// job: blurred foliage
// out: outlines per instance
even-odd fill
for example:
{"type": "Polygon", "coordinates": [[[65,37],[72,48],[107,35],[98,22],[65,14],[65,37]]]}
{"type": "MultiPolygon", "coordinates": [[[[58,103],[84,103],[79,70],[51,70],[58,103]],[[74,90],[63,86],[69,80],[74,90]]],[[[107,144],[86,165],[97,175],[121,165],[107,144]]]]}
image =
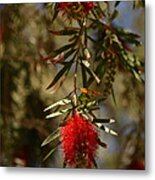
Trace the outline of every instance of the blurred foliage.
{"type": "MultiPolygon", "coordinates": [[[[2,166],[62,167],[62,158],[57,154],[62,152],[60,148],[46,161],[41,161],[54,145],[49,143],[45,148],[40,147],[42,142],[62,121],[62,117],[56,117],[49,121],[44,120],[47,113],[43,111],[49,104],[63,98],[72,91],[73,84],[72,75],[68,74],[69,70],[73,71],[69,63],[68,58],[72,59],[75,52],[73,46],[79,32],[77,23],[64,20],[60,14],[57,14],[52,10],[54,2],[47,4],[23,4],[1,5],[0,8],[1,19],[0,30],[0,59],[1,87],[1,114],[0,118],[1,134],[1,157],[0,161],[2,166]],[[71,35],[70,46],[65,46],[68,41],[68,35],[71,35]],[[54,77],[57,71],[57,78],[48,86],[48,84],[54,77]],[[62,77],[65,73],[68,77],[63,84],[64,80],[62,77]],[[58,62],[62,60],[64,63],[64,69],[58,62]],[[67,26],[75,27],[74,29],[66,28],[67,26]],[[62,58],[68,59],[65,63],[62,58]],[[65,27],[66,31],[60,31],[65,27]],[[44,88],[48,87],[48,91],[44,88]]],[[[99,103],[100,111],[95,112],[95,116],[102,117],[114,117],[118,120],[114,127],[118,132],[118,138],[108,137],[105,132],[101,132],[101,137],[107,141],[109,145],[109,150],[99,149],[97,160],[100,168],[107,168],[140,169],[144,163],[144,158],[145,154],[144,149],[144,85],[132,77],[144,82],[144,44],[139,48],[135,47],[140,45],[139,37],[137,33],[141,33],[142,40],[144,33],[144,22],[143,18],[144,10],[142,7],[144,5],[143,1],[134,1],[134,3],[128,1],[126,7],[141,13],[133,18],[133,23],[137,31],[136,34],[118,27],[116,23],[111,23],[112,31],[108,27],[106,21],[99,21],[99,16],[101,12],[95,11],[90,18],[89,40],[87,49],[84,47],[85,51],[80,51],[80,57],[87,59],[82,65],[78,73],[78,83],[82,88],[81,79],[83,82],[83,88],[80,89],[80,101],[85,100],[85,96],[94,97],[94,93],[101,92],[105,100],[99,103]],[[101,87],[97,85],[98,78],[102,81],[101,87]],[[96,75],[88,68],[88,62],[96,75]],[[94,60],[93,64],[89,58],[89,54],[94,60]],[[98,27],[97,33],[93,30],[98,27]],[[140,22],[141,26],[135,26],[140,22]],[[82,79],[81,72],[83,77],[88,76],[82,79]],[[140,61],[136,58],[140,57],[140,61]],[[90,75],[85,75],[86,72],[90,75]]],[[[99,3],[102,9],[106,14],[102,14],[111,21],[121,17],[122,10],[118,10],[119,7],[127,2],[114,3],[116,2],[110,2],[108,12],[106,3],[99,3]]]]}

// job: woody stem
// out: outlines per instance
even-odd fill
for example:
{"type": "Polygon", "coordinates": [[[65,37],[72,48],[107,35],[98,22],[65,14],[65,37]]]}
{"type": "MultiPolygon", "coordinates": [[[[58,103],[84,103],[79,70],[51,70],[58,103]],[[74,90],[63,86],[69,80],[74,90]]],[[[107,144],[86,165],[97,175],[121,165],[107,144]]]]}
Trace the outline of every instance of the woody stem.
{"type": "Polygon", "coordinates": [[[75,69],[74,76],[74,102],[76,108],[77,105],[77,75],[78,63],[76,59],[75,69]]]}

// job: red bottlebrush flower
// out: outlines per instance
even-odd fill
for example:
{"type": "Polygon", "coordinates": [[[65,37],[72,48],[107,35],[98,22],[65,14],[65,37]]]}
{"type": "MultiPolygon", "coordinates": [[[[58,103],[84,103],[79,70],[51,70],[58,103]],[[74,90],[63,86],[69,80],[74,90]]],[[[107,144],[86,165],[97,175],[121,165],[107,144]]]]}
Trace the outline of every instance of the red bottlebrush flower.
{"type": "Polygon", "coordinates": [[[63,11],[64,11],[67,6],[68,8],[69,2],[61,2],[63,3],[59,3],[59,7],[58,10],[63,11]]]}
{"type": "Polygon", "coordinates": [[[84,11],[87,12],[91,10],[93,7],[94,9],[94,2],[81,2],[81,3],[83,6],[84,7],[84,11]]]}
{"type": "Polygon", "coordinates": [[[81,17],[84,17],[93,7],[94,9],[95,3],[93,2],[62,2],[64,3],[59,3],[59,5],[58,10],[63,12],[63,15],[67,15],[69,17],[67,18],[72,18],[70,17],[77,19],[81,17]]]}
{"type": "Polygon", "coordinates": [[[75,113],[71,118],[70,116],[67,120],[67,124],[65,126],[61,128],[61,136],[62,146],[64,154],[64,160],[66,164],[72,167],[84,167],[88,168],[92,167],[94,163],[94,159],[98,143],[98,134],[96,130],[95,131],[95,127],[93,124],[77,113],[75,113]]]}

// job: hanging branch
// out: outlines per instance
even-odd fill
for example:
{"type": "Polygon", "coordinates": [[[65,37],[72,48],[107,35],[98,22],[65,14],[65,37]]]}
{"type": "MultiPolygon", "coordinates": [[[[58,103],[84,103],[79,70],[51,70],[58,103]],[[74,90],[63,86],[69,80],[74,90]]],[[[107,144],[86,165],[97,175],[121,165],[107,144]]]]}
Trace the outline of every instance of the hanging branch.
{"type": "MultiPolygon", "coordinates": [[[[112,21],[117,17],[119,13],[115,8],[113,12],[110,12],[109,2],[102,2],[107,8],[103,10],[100,2],[65,2],[63,3],[54,3],[54,15],[52,21],[52,23],[59,17],[63,18],[71,23],[74,22],[80,27],[68,27],[58,31],[49,30],[54,36],[69,36],[69,44],[66,45],[50,53],[50,55],[44,59],[56,64],[59,63],[64,67],[60,70],[50,84],[47,89],[53,88],[61,80],[61,86],[65,79],[62,79],[63,75],[66,78],[74,62],[75,64],[75,68],[73,74],[73,90],[65,97],[46,108],[45,111],[51,110],[57,106],[56,110],[47,116],[48,119],[58,116],[64,115],[64,119],[61,121],[60,126],[55,132],[49,135],[42,145],[43,146],[53,142],[53,140],[58,141],[56,145],[45,158],[45,159],[56,150],[61,142],[64,154],[64,166],[79,167],[97,167],[95,160],[95,156],[96,150],[99,145],[104,148],[108,146],[100,140],[97,128],[100,129],[112,135],[117,136],[118,133],[104,125],[106,123],[113,123],[116,121],[112,118],[98,118],[93,111],[100,108],[99,103],[105,101],[111,94],[116,105],[116,99],[114,93],[113,84],[119,66],[123,66],[124,70],[129,70],[133,75],[134,78],[141,81],[142,77],[139,70],[143,68],[143,63],[133,54],[131,49],[128,48],[128,44],[138,46],[140,45],[139,36],[136,34],[127,32],[127,31],[112,26],[112,21]],[[80,65],[82,80],[83,87],[78,87],[78,68],[80,65]],[[93,91],[91,90],[92,84],[96,84],[96,86],[101,87],[99,92],[93,91]],[[94,48],[92,53],[88,48],[88,40],[94,48]],[[97,37],[95,40],[92,34],[97,32],[97,37]],[[107,22],[102,20],[106,18],[107,22]],[[92,158],[90,158],[90,153],[92,158]]],[[[116,8],[120,2],[119,2],[115,4],[116,8]]]]}

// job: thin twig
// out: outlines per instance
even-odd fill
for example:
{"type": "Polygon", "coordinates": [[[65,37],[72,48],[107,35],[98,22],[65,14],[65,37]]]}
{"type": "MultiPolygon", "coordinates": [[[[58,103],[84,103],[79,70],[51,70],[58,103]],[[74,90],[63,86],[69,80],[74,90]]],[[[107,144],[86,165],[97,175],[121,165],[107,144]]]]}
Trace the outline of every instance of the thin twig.
{"type": "Polygon", "coordinates": [[[75,100],[74,98],[75,108],[77,105],[77,75],[78,65],[78,61],[76,60],[75,68],[74,77],[74,92],[75,98],[74,96],[75,100]]]}

